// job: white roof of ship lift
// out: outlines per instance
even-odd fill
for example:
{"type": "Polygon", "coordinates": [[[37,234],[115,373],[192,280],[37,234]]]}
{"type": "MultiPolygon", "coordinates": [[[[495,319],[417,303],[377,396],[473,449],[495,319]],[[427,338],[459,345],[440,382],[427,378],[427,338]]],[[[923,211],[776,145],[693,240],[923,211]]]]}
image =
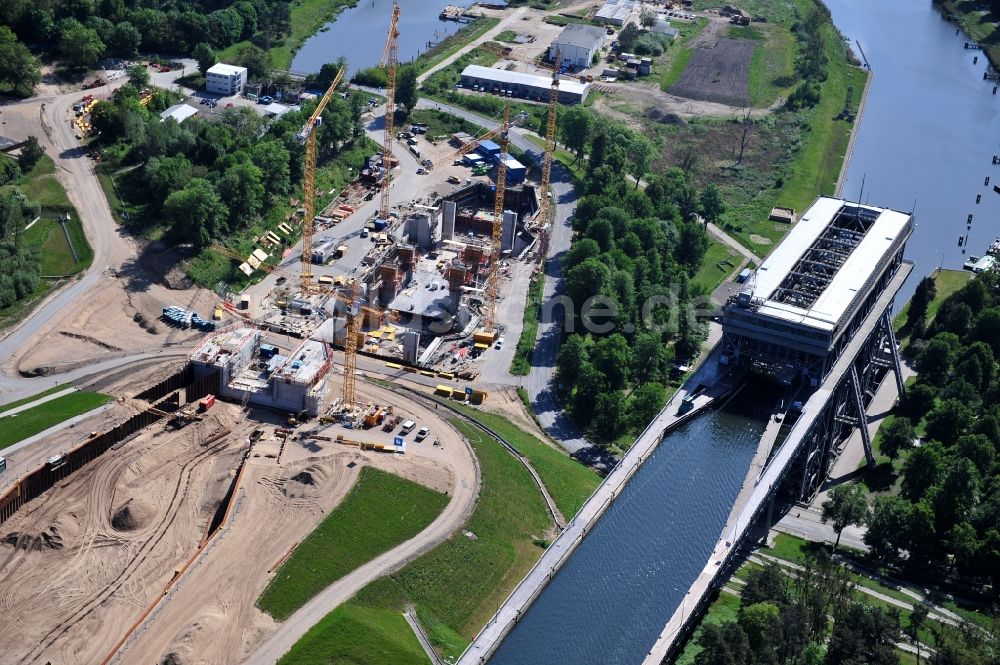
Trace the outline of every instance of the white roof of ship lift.
{"type": "MultiPolygon", "coordinates": [[[[551,84],[551,77],[534,75],[515,71],[473,65],[469,65],[462,71],[462,75],[482,79],[486,79],[500,83],[508,83],[545,88],[549,88],[551,84]]],[[[560,79],[559,86],[560,91],[581,95],[585,94],[589,84],[580,83],[565,77],[560,79]]]]}
{"type": "Polygon", "coordinates": [[[834,329],[883,257],[906,227],[911,215],[893,210],[863,205],[866,209],[880,211],[879,216],[858,245],[847,258],[823,292],[809,309],[770,300],[771,295],[802,256],[809,249],[843,205],[855,203],[828,197],[820,197],[804,214],[788,235],[765,260],[756,272],[752,295],[765,300],[758,313],[798,324],[829,331],[834,329]]]}

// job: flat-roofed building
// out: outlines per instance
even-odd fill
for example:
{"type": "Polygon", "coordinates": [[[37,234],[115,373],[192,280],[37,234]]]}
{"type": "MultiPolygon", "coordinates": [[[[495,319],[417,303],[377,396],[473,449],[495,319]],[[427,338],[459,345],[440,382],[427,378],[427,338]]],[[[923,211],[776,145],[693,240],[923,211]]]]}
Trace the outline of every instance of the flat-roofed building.
{"type": "Polygon", "coordinates": [[[790,233],[725,305],[723,317],[723,362],[732,365],[747,365],[787,381],[804,376],[815,386],[823,379],[902,265],[905,244],[913,228],[912,214],[822,196],[806,211],[790,233]]]}
{"type": "Polygon", "coordinates": [[[605,29],[596,26],[572,23],[566,26],[551,44],[548,51],[548,60],[553,61],[558,53],[560,61],[557,65],[580,69],[584,69],[590,66],[604,44],[607,35],[605,29]]]}
{"type": "Polygon", "coordinates": [[[247,82],[247,68],[218,62],[206,71],[206,90],[211,93],[223,95],[233,95],[240,94],[247,82]]]}
{"type": "MultiPolygon", "coordinates": [[[[500,92],[510,90],[511,96],[548,102],[552,77],[535,75],[502,69],[470,65],[461,72],[462,84],[466,88],[477,86],[485,92],[500,92]]],[[[558,102],[565,104],[583,103],[589,90],[589,85],[565,77],[560,80],[558,102]]]]}

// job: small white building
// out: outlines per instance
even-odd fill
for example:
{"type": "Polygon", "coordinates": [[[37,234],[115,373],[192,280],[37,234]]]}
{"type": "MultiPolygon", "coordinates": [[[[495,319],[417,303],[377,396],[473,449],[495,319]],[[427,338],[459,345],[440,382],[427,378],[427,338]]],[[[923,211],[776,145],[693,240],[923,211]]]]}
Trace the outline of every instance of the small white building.
{"type": "Polygon", "coordinates": [[[206,71],[206,90],[211,93],[223,95],[233,95],[241,93],[247,81],[247,68],[221,63],[217,63],[206,71]]]}
{"type": "Polygon", "coordinates": [[[185,103],[179,103],[168,108],[160,114],[161,122],[165,122],[169,118],[173,118],[177,123],[181,123],[185,120],[197,114],[199,109],[185,103]]]}
{"type": "Polygon", "coordinates": [[[558,51],[560,58],[560,64],[580,70],[590,66],[594,57],[605,43],[606,36],[606,30],[600,27],[581,24],[570,24],[565,27],[549,47],[548,59],[553,61],[558,51]]]}

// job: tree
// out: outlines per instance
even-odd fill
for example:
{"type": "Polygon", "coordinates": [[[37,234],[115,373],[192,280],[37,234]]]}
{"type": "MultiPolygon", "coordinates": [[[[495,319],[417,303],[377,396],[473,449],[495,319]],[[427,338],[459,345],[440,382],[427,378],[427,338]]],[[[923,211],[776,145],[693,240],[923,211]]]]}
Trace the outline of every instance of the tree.
{"type": "Polygon", "coordinates": [[[753,662],[752,653],[748,639],[742,628],[735,622],[730,621],[719,624],[704,623],[697,643],[704,649],[694,658],[695,665],[749,665],[753,662]]]}
{"type": "Polygon", "coordinates": [[[575,155],[578,160],[582,157],[593,131],[594,118],[591,112],[581,105],[575,105],[567,108],[560,113],[559,120],[559,131],[563,142],[575,155]]]}
{"type": "Polygon", "coordinates": [[[237,50],[235,56],[235,61],[240,65],[247,68],[247,76],[252,79],[258,79],[266,77],[270,73],[271,63],[269,53],[253,45],[242,45],[237,50]]]}
{"type": "Polygon", "coordinates": [[[916,359],[916,368],[922,379],[935,386],[943,386],[951,370],[955,355],[956,349],[961,346],[958,337],[951,333],[940,333],[934,336],[916,359]]]}
{"type": "Polygon", "coordinates": [[[132,58],[136,56],[142,41],[142,37],[139,31],[133,24],[128,21],[123,21],[115,24],[110,33],[107,45],[110,53],[116,56],[124,58],[132,58]]]}
{"type": "Polygon", "coordinates": [[[1000,354],[1000,307],[994,307],[982,310],[975,318],[970,335],[972,340],[986,342],[991,348],[995,356],[1000,354]]]}
{"type": "Polygon", "coordinates": [[[636,334],[633,345],[635,349],[633,375],[638,383],[644,383],[648,381],[660,381],[666,378],[669,360],[667,348],[662,342],[658,333],[651,331],[643,331],[636,334]]]}
{"type": "Polygon", "coordinates": [[[898,658],[895,651],[895,644],[899,630],[899,615],[897,610],[884,610],[878,607],[855,602],[850,604],[847,609],[836,619],[829,643],[826,661],[827,665],[898,665],[898,658]]]}
{"type": "Polygon", "coordinates": [[[206,74],[208,69],[212,67],[216,62],[216,54],[210,45],[204,42],[201,42],[193,48],[192,57],[197,61],[199,71],[202,75],[206,74]]]}
{"type": "Polygon", "coordinates": [[[650,382],[644,384],[634,391],[629,400],[628,409],[631,420],[631,425],[636,431],[641,430],[654,419],[663,407],[667,400],[667,392],[665,387],[657,382],[650,382]]]}
{"type": "Polygon", "coordinates": [[[744,605],[740,610],[738,622],[747,637],[749,644],[754,656],[753,661],[755,665],[777,665],[780,661],[778,653],[778,646],[782,641],[782,629],[779,607],[771,603],[762,602],[749,605],[744,605]]]}
{"type": "Polygon", "coordinates": [[[141,64],[136,64],[129,67],[127,70],[128,83],[138,90],[144,89],[148,87],[150,82],[150,75],[147,68],[141,64]]]}
{"type": "Polygon", "coordinates": [[[925,624],[929,613],[927,606],[921,603],[914,604],[914,606],[904,631],[916,648],[916,663],[919,665],[921,651],[920,632],[925,624]]]}
{"type": "Polygon", "coordinates": [[[105,50],[105,46],[95,30],[84,26],[76,21],[72,22],[61,34],[59,44],[59,51],[70,67],[78,69],[88,69],[94,67],[105,50]]]}
{"type": "Polygon", "coordinates": [[[944,466],[944,452],[940,443],[933,441],[913,450],[903,464],[903,478],[901,488],[901,495],[913,502],[919,501],[929,489],[937,483],[943,474],[944,466]]]}
{"type": "Polygon", "coordinates": [[[13,32],[5,26],[0,26],[0,84],[11,86],[12,93],[20,97],[27,97],[32,95],[35,87],[41,80],[41,75],[37,63],[31,53],[25,45],[19,42],[13,32]]]}
{"type": "Polygon", "coordinates": [[[208,15],[208,19],[213,42],[216,46],[224,48],[240,40],[244,29],[244,22],[242,16],[233,7],[214,11],[208,15]]]}
{"type": "Polygon", "coordinates": [[[563,260],[563,266],[564,270],[568,270],[578,265],[588,258],[596,258],[601,254],[601,249],[597,242],[591,238],[582,238],[572,243],[563,260]]]}
{"type": "Polygon", "coordinates": [[[263,174],[260,168],[251,163],[244,163],[232,167],[226,170],[218,184],[218,189],[223,202],[229,209],[229,230],[232,231],[249,226],[249,222],[256,217],[264,202],[265,192],[263,182],[263,174]]]}
{"type": "Polygon", "coordinates": [[[917,422],[926,415],[929,410],[934,406],[937,391],[931,386],[919,380],[915,384],[907,389],[906,394],[901,404],[902,410],[911,420],[917,422]]]}
{"type": "Polygon", "coordinates": [[[213,185],[207,180],[200,178],[194,178],[184,188],[169,195],[163,205],[163,217],[170,222],[170,235],[178,242],[189,242],[199,249],[204,248],[220,235],[223,224],[229,212],[213,185]]]}
{"type": "Polygon", "coordinates": [[[918,284],[914,294],[909,303],[906,326],[910,329],[918,319],[922,321],[926,316],[928,306],[936,296],[937,292],[937,288],[936,281],[933,276],[925,276],[918,284]]]}
{"type": "Polygon", "coordinates": [[[18,163],[22,173],[29,173],[45,153],[35,136],[28,136],[21,148],[20,154],[18,158],[18,163]]]}
{"type": "Polygon", "coordinates": [[[916,437],[916,430],[908,418],[897,417],[886,427],[882,430],[881,447],[881,452],[887,456],[891,460],[895,460],[902,451],[908,450],[913,447],[914,440],[916,437]]]}
{"type": "Polygon", "coordinates": [[[590,424],[595,415],[595,407],[600,396],[606,392],[606,385],[604,377],[591,363],[587,362],[582,365],[579,371],[576,387],[571,406],[571,411],[574,419],[579,426],[585,427],[590,424]]]}
{"type": "Polygon", "coordinates": [[[656,23],[656,14],[652,11],[648,9],[643,8],[640,13],[640,23],[643,27],[648,29],[653,27],[656,23]]]}
{"type": "Polygon", "coordinates": [[[781,566],[773,562],[768,562],[763,567],[751,569],[747,577],[746,583],[741,594],[744,605],[751,605],[761,603],[771,603],[782,607],[789,601],[788,579],[782,571],[781,566]]]}
{"type": "Polygon", "coordinates": [[[595,258],[589,258],[566,272],[566,289],[575,311],[579,312],[585,302],[591,297],[602,292],[603,288],[610,276],[608,267],[595,258]]]}
{"type": "Polygon", "coordinates": [[[946,399],[927,414],[926,433],[927,438],[939,441],[946,445],[950,445],[956,443],[958,439],[972,419],[972,412],[966,404],[956,399],[946,399]]]}
{"type": "Polygon", "coordinates": [[[740,119],[741,131],[740,138],[739,153],[736,161],[736,165],[741,165],[745,150],[748,144],[755,124],[751,109],[748,107],[743,109],[740,119]]]}
{"type": "Polygon", "coordinates": [[[908,548],[906,538],[911,504],[900,496],[881,494],[875,497],[872,508],[867,520],[868,527],[863,537],[864,542],[869,548],[872,555],[879,559],[894,558],[898,555],[899,550],[908,548]]]}
{"type": "Polygon", "coordinates": [[[843,484],[835,487],[831,490],[826,501],[822,505],[822,522],[832,521],[837,537],[834,546],[834,551],[838,547],[842,532],[849,525],[859,525],[863,523],[868,511],[864,489],[858,484],[843,484]]]}
{"type": "Polygon", "coordinates": [[[0,186],[5,185],[17,179],[22,174],[18,162],[4,155],[0,157],[0,186]]]}
{"type": "Polygon", "coordinates": [[[564,388],[571,388],[576,384],[582,369],[589,361],[589,355],[583,339],[580,335],[570,334],[564,341],[560,347],[557,359],[557,375],[564,388]]]}
{"type": "Polygon", "coordinates": [[[713,183],[709,183],[702,191],[699,199],[701,211],[706,223],[717,223],[726,209],[721,190],[713,183]]]}
{"type": "Polygon", "coordinates": [[[192,178],[192,165],[183,154],[170,157],[151,157],[144,168],[145,182],[150,195],[150,203],[154,209],[160,208],[167,197],[172,193],[183,189],[192,178]]]}
{"type": "Polygon", "coordinates": [[[628,147],[628,153],[631,173],[635,180],[635,189],[637,190],[641,179],[645,176],[649,169],[653,154],[653,147],[651,142],[644,136],[634,132],[628,147]]]}
{"type": "Polygon", "coordinates": [[[934,498],[935,527],[937,532],[943,534],[951,530],[953,526],[964,520],[977,506],[979,502],[981,479],[978,471],[970,460],[959,457],[948,470],[938,492],[934,498]]]}
{"type": "Polygon", "coordinates": [[[624,394],[619,390],[600,393],[594,406],[594,412],[592,423],[594,429],[602,441],[612,442],[624,433],[627,423],[622,405],[624,401],[624,394]]]}
{"type": "Polygon", "coordinates": [[[264,175],[264,184],[266,195],[272,198],[285,196],[290,190],[291,186],[290,163],[290,155],[287,149],[281,142],[274,139],[269,139],[256,144],[251,155],[253,163],[259,167],[264,175]]]}
{"type": "Polygon", "coordinates": [[[601,339],[595,344],[591,357],[595,368],[602,373],[611,389],[616,390],[624,388],[627,382],[629,369],[632,364],[632,348],[624,337],[618,332],[601,339]]]}
{"type": "Polygon", "coordinates": [[[407,114],[415,108],[418,99],[417,90],[417,69],[411,65],[400,69],[397,77],[395,99],[396,104],[404,108],[407,114]]]}

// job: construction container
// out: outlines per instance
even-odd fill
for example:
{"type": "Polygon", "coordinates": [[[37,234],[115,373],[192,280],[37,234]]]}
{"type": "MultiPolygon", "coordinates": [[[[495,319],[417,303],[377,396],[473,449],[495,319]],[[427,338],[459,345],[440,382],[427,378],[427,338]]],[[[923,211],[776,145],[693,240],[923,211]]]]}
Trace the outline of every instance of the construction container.
{"type": "Polygon", "coordinates": [[[496,337],[496,331],[481,328],[474,331],[473,336],[473,341],[477,344],[483,344],[491,345],[494,341],[496,337]]]}
{"type": "Polygon", "coordinates": [[[199,402],[199,407],[200,411],[204,412],[210,409],[216,403],[216,398],[214,394],[209,394],[202,398],[199,402]]]}
{"type": "Polygon", "coordinates": [[[488,392],[484,390],[473,389],[469,395],[469,401],[475,404],[480,404],[485,401],[488,396],[488,392]]]}
{"type": "Polygon", "coordinates": [[[434,394],[439,394],[446,397],[451,397],[454,390],[449,386],[441,384],[437,385],[434,394]]]}

